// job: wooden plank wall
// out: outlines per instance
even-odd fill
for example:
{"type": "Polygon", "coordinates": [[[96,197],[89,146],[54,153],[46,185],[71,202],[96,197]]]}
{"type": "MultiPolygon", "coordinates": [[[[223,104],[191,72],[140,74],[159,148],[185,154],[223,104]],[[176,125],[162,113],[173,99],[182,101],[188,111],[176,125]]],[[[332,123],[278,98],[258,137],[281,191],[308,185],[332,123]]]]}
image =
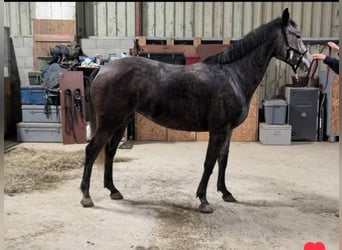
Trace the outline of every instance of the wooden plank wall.
{"type": "Polygon", "coordinates": [[[247,142],[258,141],[258,121],[259,108],[258,103],[259,93],[259,89],[257,88],[252,97],[249,108],[249,112],[247,117],[245,121],[239,126],[233,130],[232,139],[232,141],[243,141],[247,142]]]}
{"type": "Polygon", "coordinates": [[[73,41],[76,41],[76,20],[67,20],[37,19],[33,19],[34,33],[33,37],[34,39],[34,69],[39,71],[38,59],[36,58],[43,56],[50,56],[50,48],[52,48],[59,44],[67,44],[73,41]]]}
{"type": "Polygon", "coordinates": [[[331,123],[330,134],[335,135],[339,135],[339,88],[340,84],[339,79],[339,75],[338,75],[334,73],[334,79],[332,89],[332,97],[331,95],[332,100],[331,107],[331,123]]]}
{"type": "MultiPolygon", "coordinates": [[[[209,138],[209,132],[204,132],[182,131],[165,128],[151,121],[139,114],[136,114],[136,140],[141,141],[207,141],[209,138]]],[[[175,39],[173,38],[166,38],[166,45],[147,44],[147,40],[146,37],[139,37],[137,42],[140,51],[149,52],[182,52],[186,55],[198,55],[201,61],[211,55],[213,55],[222,51],[229,46],[230,40],[229,38],[222,38],[222,44],[201,44],[201,38],[193,38],[193,45],[174,45],[175,39]]],[[[254,94],[251,101],[249,113],[245,121],[233,131],[232,141],[257,141],[258,135],[257,133],[258,129],[258,89],[254,94]]]]}

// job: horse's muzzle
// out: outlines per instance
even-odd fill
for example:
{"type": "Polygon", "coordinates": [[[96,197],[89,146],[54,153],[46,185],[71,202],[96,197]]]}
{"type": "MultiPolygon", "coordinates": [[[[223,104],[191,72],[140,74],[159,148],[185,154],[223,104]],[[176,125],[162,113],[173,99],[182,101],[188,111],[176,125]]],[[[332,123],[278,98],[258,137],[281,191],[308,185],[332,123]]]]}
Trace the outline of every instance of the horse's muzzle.
{"type": "Polygon", "coordinates": [[[313,59],[310,53],[308,52],[303,56],[302,61],[300,65],[300,69],[306,71],[308,71],[309,70],[311,65],[313,61],[313,59]]]}

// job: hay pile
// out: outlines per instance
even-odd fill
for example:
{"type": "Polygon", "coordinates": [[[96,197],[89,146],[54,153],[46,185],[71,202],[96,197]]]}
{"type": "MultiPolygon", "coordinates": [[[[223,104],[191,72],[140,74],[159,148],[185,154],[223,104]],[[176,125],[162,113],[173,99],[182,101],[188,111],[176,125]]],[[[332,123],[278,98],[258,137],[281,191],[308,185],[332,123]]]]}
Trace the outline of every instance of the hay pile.
{"type": "Polygon", "coordinates": [[[33,149],[23,147],[19,147],[4,154],[4,179],[5,193],[12,194],[10,193],[28,192],[35,190],[47,189],[56,187],[57,183],[64,180],[81,177],[84,161],[85,154],[84,150],[70,152],[51,150],[37,151],[33,149]]]}

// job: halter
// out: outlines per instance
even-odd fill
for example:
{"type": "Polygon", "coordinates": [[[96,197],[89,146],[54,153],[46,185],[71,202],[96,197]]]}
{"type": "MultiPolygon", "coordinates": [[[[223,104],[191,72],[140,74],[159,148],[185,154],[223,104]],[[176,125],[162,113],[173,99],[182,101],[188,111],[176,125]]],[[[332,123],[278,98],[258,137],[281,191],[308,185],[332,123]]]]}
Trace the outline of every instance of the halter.
{"type": "Polygon", "coordinates": [[[309,50],[306,50],[302,53],[298,50],[290,46],[288,40],[286,32],[284,27],[282,30],[282,32],[284,36],[285,42],[287,46],[286,53],[286,61],[290,58],[292,58],[294,52],[295,53],[299,55],[300,55],[297,64],[290,64],[290,65],[295,73],[296,75],[297,71],[297,70],[301,63],[304,56],[308,51],[309,50]]]}

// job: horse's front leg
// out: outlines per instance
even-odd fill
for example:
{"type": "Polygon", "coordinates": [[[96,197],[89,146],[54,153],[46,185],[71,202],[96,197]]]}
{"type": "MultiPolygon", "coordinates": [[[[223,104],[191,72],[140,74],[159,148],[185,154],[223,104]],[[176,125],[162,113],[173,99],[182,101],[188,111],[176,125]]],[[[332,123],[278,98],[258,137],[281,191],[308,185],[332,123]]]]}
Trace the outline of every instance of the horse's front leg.
{"type": "Polygon", "coordinates": [[[218,164],[219,168],[217,186],[217,190],[221,192],[223,200],[227,202],[236,202],[236,200],[233,196],[228,190],[225,183],[225,173],[227,165],[228,160],[229,150],[232,132],[232,130],[229,130],[228,134],[224,143],[223,144],[218,157],[218,164]]]}
{"type": "Polygon", "coordinates": [[[226,133],[218,133],[210,132],[208,145],[205,162],[204,165],[204,171],[200,182],[197,191],[197,197],[199,197],[201,203],[199,207],[200,212],[205,213],[212,213],[213,209],[209,206],[209,202],[207,200],[207,187],[210,176],[211,175],[219,153],[223,143],[224,143],[226,137],[226,133]]]}
{"type": "Polygon", "coordinates": [[[104,187],[110,190],[110,197],[115,200],[118,199],[123,199],[123,197],[119,191],[117,189],[114,184],[113,179],[113,160],[117,150],[118,145],[124,133],[125,127],[127,126],[123,126],[123,128],[120,128],[115,131],[112,136],[110,140],[107,144],[105,150],[105,159],[104,180],[104,187]]]}

